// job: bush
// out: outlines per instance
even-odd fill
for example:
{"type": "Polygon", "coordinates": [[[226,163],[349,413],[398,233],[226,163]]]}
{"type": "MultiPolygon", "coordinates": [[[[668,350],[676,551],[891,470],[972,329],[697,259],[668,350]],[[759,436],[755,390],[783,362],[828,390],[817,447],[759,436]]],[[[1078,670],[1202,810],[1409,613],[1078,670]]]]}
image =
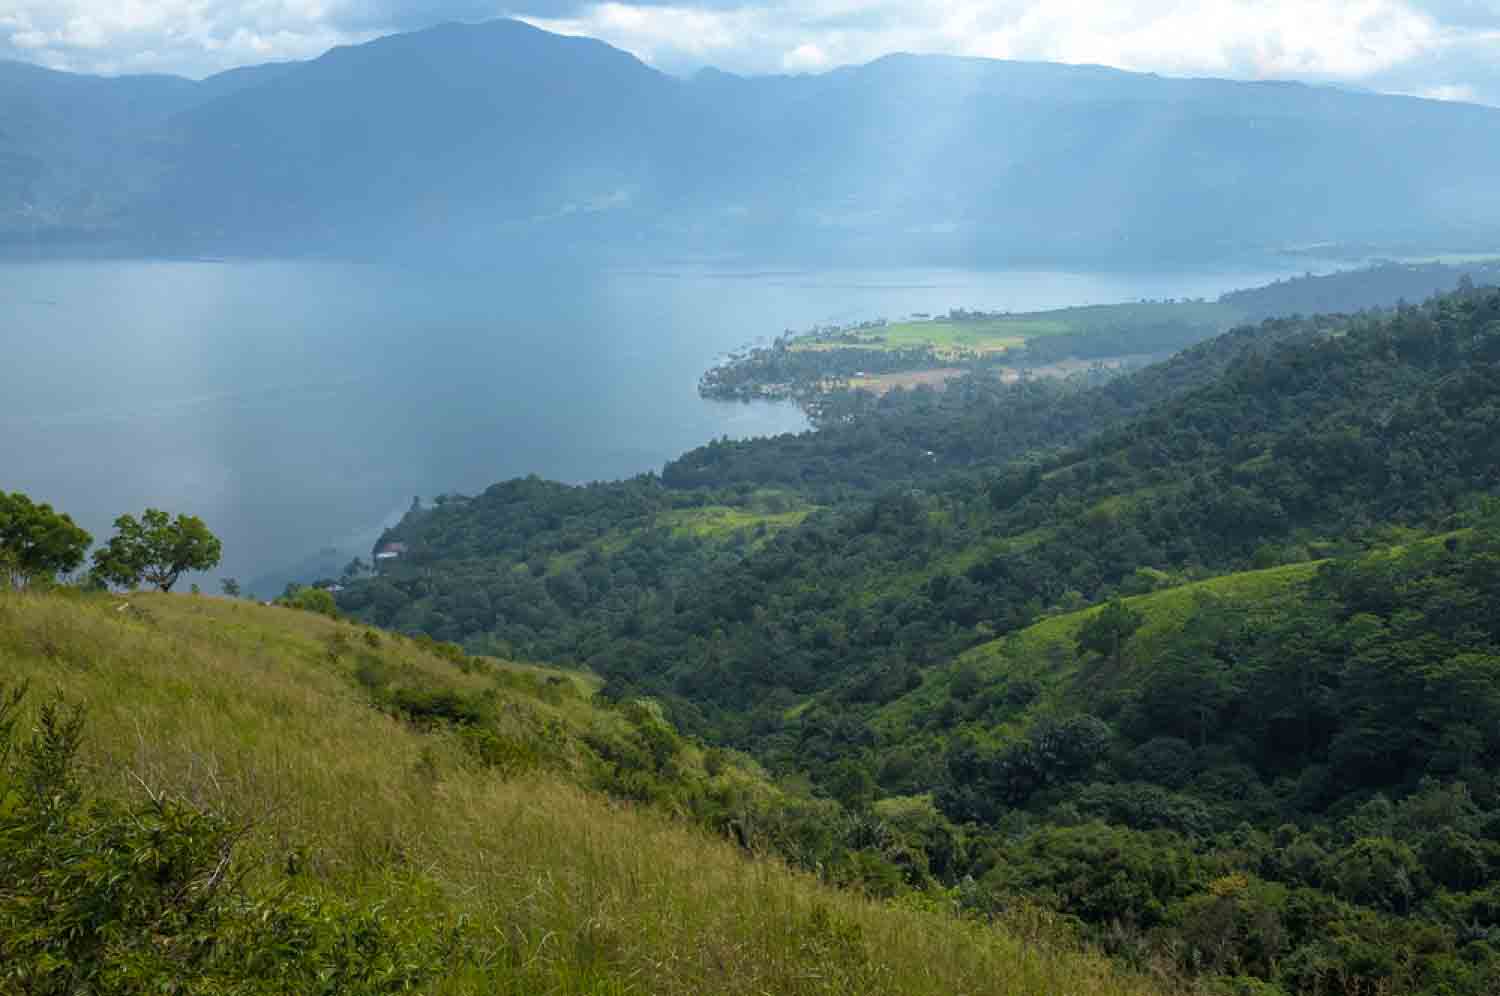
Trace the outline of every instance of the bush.
{"type": "Polygon", "coordinates": [[[412,991],[430,980],[456,952],[458,937],[381,911],[280,889],[262,897],[246,891],[235,857],[246,829],[178,800],[154,793],[142,804],[131,807],[100,801],[86,807],[73,770],[83,724],[80,711],[51,703],[40,708],[34,736],[17,751],[11,745],[22,695],[0,693],[0,991],[52,996],[158,993],[356,993],[374,995],[412,991]]]}
{"type": "Polygon", "coordinates": [[[307,586],[293,587],[275,602],[280,606],[312,612],[334,618],[338,618],[338,611],[333,595],[326,590],[307,586]]]}

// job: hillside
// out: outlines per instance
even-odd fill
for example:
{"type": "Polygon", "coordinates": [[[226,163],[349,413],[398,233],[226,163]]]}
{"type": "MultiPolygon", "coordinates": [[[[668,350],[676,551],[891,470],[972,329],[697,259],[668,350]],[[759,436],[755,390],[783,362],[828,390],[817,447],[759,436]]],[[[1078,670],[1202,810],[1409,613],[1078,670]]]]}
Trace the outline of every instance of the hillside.
{"type": "Polygon", "coordinates": [[[504,262],[517,244],[614,258],[620,253],[890,262],[1225,260],[1299,244],[1439,245],[1489,249],[1500,230],[1500,209],[1487,182],[1500,152],[1500,110],[1283,83],[1164,78],[1097,68],[902,54],[811,77],[738,78],[715,72],[677,80],[595,40],[559,37],[513,21],[438,27],[335,49],[309,62],[241,70],[207,81],[39,76],[0,106],[0,149],[15,179],[0,191],[0,231],[11,244],[106,239],[155,251],[429,257],[433,253],[504,262]]]}
{"type": "Polygon", "coordinates": [[[401,560],[340,596],[351,611],[485,647],[586,664],[605,679],[604,698],[658,697],[683,729],[748,750],[780,778],[804,779],[847,812],[874,820],[880,845],[860,859],[864,884],[917,874],[954,889],[963,908],[994,912],[1026,900],[1078,919],[1086,936],[1136,964],[1162,964],[1266,993],[1490,993],[1496,985],[1494,871],[1500,864],[1493,766],[1500,753],[1495,617],[1495,408],[1500,292],[1463,283],[1455,292],[1386,312],[1270,320],[1205,342],[1166,362],[1098,385],[1084,382],[901,397],[801,438],[713,445],[683,459],[703,476],[684,488],[678,471],[584,489],[517,481],[415,512],[387,536],[408,544],[401,560]],[[857,482],[914,437],[934,440],[934,469],[912,486],[894,461],[884,491],[857,482]],[[794,452],[846,488],[773,484],[794,452]],[[674,527],[684,514],[730,524],[698,536],[674,527]],[[713,481],[725,469],[764,468],[764,476],[713,481]]]}
{"type": "Polygon", "coordinates": [[[1494,293],[1468,292],[1393,316],[1278,320],[1236,330],[1162,363],[1097,386],[1084,382],[985,384],[971,377],[942,394],[883,399],[812,434],[704,447],[669,465],[661,477],[579,489],[531,485],[525,507],[511,504],[525,489],[517,482],[409,518],[385,538],[408,544],[407,558],[341,596],[344,608],[384,624],[547,658],[585,662],[621,682],[684,697],[695,710],[756,704],[774,712],[782,698],[825,688],[882,660],[894,685],[993,632],[1012,629],[1052,606],[1110,597],[1141,567],[1188,576],[1307,556],[1318,544],[1359,542],[1360,530],[1388,521],[1439,526],[1487,484],[1486,390],[1494,293]],[[800,501],[828,507],[789,530],[747,519],[741,537],[719,536],[712,546],[647,528],[643,510],[698,506],[794,509],[800,501]],[[560,572],[552,557],[569,550],[575,558],[560,572]],[[504,552],[492,547],[501,536],[514,538],[504,552]]]}
{"type": "Polygon", "coordinates": [[[1158,991],[1064,945],[932,910],[942,903],[885,903],[830,889],[693,825],[707,806],[731,806],[749,824],[754,798],[777,794],[755,774],[681,741],[647,709],[594,706],[586,678],[485,660],[297,611],[195,596],[0,595],[0,650],[5,688],[29,681],[31,691],[9,717],[22,750],[0,760],[0,992],[141,991],[169,983],[202,992],[813,993],[1021,993],[1141,994],[1158,991]],[[69,708],[84,707],[76,775],[81,802],[68,791],[69,708]]]}

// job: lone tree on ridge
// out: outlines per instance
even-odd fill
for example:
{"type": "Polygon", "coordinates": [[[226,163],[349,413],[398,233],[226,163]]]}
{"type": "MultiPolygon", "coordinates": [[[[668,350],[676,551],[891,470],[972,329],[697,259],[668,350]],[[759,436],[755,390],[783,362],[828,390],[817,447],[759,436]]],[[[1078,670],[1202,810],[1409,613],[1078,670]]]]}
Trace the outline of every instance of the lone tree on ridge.
{"type": "Polygon", "coordinates": [[[209,531],[203,521],[195,516],[179,515],[172,520],[166,512],[148,508],[139,519],[124,514],[115,521],[116,534],[107,545],[94,553],[94,572],[106,581],[125,587],[136,587],[144,581],[154,585],[162,592],[169,592],[183,573],[192,570],[207,570],[219,565],[222,551],[221,541],[209,531]]]}

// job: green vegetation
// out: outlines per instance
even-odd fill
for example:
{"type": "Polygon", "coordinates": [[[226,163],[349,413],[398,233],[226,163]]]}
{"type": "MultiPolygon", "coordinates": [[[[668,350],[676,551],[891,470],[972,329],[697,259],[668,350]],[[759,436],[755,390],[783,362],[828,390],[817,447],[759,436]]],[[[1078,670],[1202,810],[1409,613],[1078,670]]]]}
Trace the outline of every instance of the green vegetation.
{"type": "Polygon", "coordinates": [[[81,565],[92,538],[90,534],[76,525],[68,515],[56,512],[48,504],[35,504],[25,494],[0,492],[0,578],[9,588],[22,589],[38,581],[45,582],[76,569],[81,565]]]}
{"type": "Polygon", "coordinates": [[[844,387],[869,383],[871,377],[930,370],[973,371],[992,378],[1000,371],[1037,370],[1062,359],[1097,359],[1172,352],[1226,330],[1244,317],[1240,310],[1224,304],[1200,302],[1145,302],[1072,308],[1028,314],[995,314],[954,309],[946,318],[888,323],[881,321],[783,335],[770,347],[750,350],[707,372],[699,386],[703,396],[718,399],[791,398],[807,403],[815,416],[824,419],[823,400],[844,387]]]}
{"type": "Polygon", "coordinates": [[[1496,989],[1500,927],[1489,905],[1500,854],[1500,802],[1488,773],[1500,759],[1491,595],[1500,536],[1492,510],[1500,369],[1500,294],[1465,286],[1452,295],[1388,313],[1276,320],[1230,332],[1158,365],[1109,380],[996,385],[970,375],[944,391],[830,400],[822,428],[804,436],[708,446],[639,481],[515,497],[520,484],[412,517],[389,535],[425,552],[352,587],[340,603],[359,616],[485,648],[586,664],[606,680],[600,694],[623,703],[648,693],[691,735],[748,752],[786,784],[810,783],[823,804],[873,823],[799,853],[871,893],[940,888],[977,916],[1036,901],[1133,966],[1170,966],[1224,992],[1488,994],[1496,989]],[[799,522],[712,558],[690,545],[609,546],[573,563],[580,585],[550,584],[546,555],[568,530],[617,535],[620,508],[733,507],[772,487],[822,506],[799,522]],[[510,562],[505,578],[534,576],[540,584],[491,586],[481,514],[506,534],[505,549],[537,552],[510,562]]]}
{"type": "Polygon", "coordinates": [[[814,838],[839,820],[797,822],[778,792],[727,752],[705,749],[677,735],[647,703],[601,709],[570,675],[473,658],[450,646],[415,641],[310,614],[222,599],[0,594],[0,651],[9,681],[30,682],[31,694],[5,712],[12,751],[0,771],[0,992],[139,992],[185,986],[195,992],[670,993],[1072,993],[1117,996],[1163,991],[1055,938],[1046,916],[1015,909],[997,925],[953,914],[949,898],[914,891],[895,903],[831,889],[763,854],[779,832],[814,838]]]}
{"type": "Polygon", "coordinates": [[[976,372],[934,391],[831,395],[815,433],[702,447],[653,476],[577,488],[526,478],[414,508],[380,541],[403,543],[399,560],[347,569],[342,593],[294,588],[276,609],[229,600],[18,592],[0,594],[0,655],[19,677],[90,708],[83,740],[66,707],[28,700],[34,735],[6,769],[4,859],[29,892],[0,894],[28,986],[55,969],[64,988],[101,983],[105,951],[154,981],[175,964],[225,991],[266,991],[263,923],[289,923],[325,977],[391,980],[440,992],[1131,992],[1158,985],[1213,994],[1486,996],[1500,990],[1500,313],[1500,293],[1464,284],[1454,294],[1384,313],[1267,320],[1123,376],[1006,385],[976,372]],[[160,854],[170,867],[127,883],[97,937],[66,922],[95,886],[69,869],[152,867],[160,854]],[[196,840],[146,853],[132,826],[196,840]],[[233,886],[201,886],[232,851],[233,886]],[[187,943],[206,923],[230,939],[219,946],[187,943]],[[498,662],[517,657],[583,667],[566,671],[498,662]],[[59,881],[58,919],[34,895],[59,881]],[[1079,951],[1079,940],[1117,958],[1114,969],[1079,951]]]}
{"type": "Polygon", "coordinates": [[[283,596],[277,599],[275,604],[285,607],[313,612],[331,617],[337,617],[337,607],[333,594],[328,590],[312,586],[291,586],[283,596]]]}
{"type": "Polygon", "coordinates": [[[1023,345],[1028,338],[1071,331],[1067,322],[1042,319],[954,319],[895,322],[869,329],[836,334],[808,333],[793,338],[787,346],[790,351],[883,350],[888,351],[927,347],[936,356],[943,359],[958,359],[1011,350],[1023,345]]]}
{"type": "Polygon", "coordinates": [[[94,573],[103,580],[126,588],[134,588],[147,581],[163,592],[169,592],[184,573],[193,570],[208,570],[219,564],[222,551],[221,544],[199,517],[180,514],[174,519],[162,510],[147,508],[139,520],[130,515],[121,515],[115,522],[116,535],[94,554],[94,573]]]}
{"type": "Polygon", "coordinates": [[[1223,332],[1237,324],[1285,316],[1356,312],[1425,298],[1460,282],[1500,277],[1500,265],[1490,260],[1465,266],[1385,264],[1318,277],[1312,275],[1225,294],[1216,301],[1153,301],[1065,308],[1035,313],[989,313],[954,309],[945,317],[895,322],[877,321],[784,334],[768,347],[749,350],[706,372],[699,389],[705,397],[727,400],[786,397],[803,403],[818,423],[829,426],[848,416],[850,404],[843,394],[913,383],[897,375],[927,372],[942,384],[965,372],[990,381],[998,374],[1061,373],[1060,361],[1115,361],[1174,352],[1223,332]]]}
{"type": "Polygon", "coordinates": [[[896,350],[927,348],[944,361],[1015,351],[1033,341],[1054,336],[1100,336],[1123,333],[1145,337],[1171,327],[1199,327],[1212,332],[1225,330],[1245,317],[1238,309],[1214,302],[1146,302],[1064,308],[1041,312],[1014,314],[979,313],[956,310],[944,318],[877,323],[850,330],[815,332],[792,337],[787,346],[790,351],[855,349],[896,350]]]}

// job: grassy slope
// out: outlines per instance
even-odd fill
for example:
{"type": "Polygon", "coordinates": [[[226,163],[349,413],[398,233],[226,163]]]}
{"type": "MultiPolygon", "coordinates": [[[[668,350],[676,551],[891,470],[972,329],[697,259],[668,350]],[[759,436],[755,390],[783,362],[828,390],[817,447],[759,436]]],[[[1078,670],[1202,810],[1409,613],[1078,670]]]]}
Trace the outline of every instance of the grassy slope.
{"type": "Polygon", "coordinates": [[[800,504],[799,508],[781,512],[762,511],[752,508],[712,505],[662,512],[638,526],[611,530],[584,546],[552,557],[547,561],[546,572],[552,574],[579,567],[592,552],[608,557],[628,549],[632,542],[655,529],[668,529],[674,538],[721,544],[732,542],[738,534],[744,533],[746,550],[759,549],[774,534],[801,524],[818,506],[800,504]]]}
{"type": "MultiPolygon", "coordinates": [[[[920,687],[880,709],[875,721],[882,731],[896,738],[913,734],[917,721],[943,705],[957,671],[968,667],[976,670],[984,686],[1023,678],[1037,683],[1042,694],[1029,709],[1017,713],[1017,725],[1036,712],[1061,708],[1081,690],[1082,683],[1095,688],[1130,677],[1115,673],[1106,661],[1083,667],[1075,650],[1078,630],[1104,607],[1094,606],[1083,610],[1050,617],[1025,629],[971,649],[951,666],[930,671],[920,687]]],[[[1144,616],[1144,623],[1130,641],[1127,658],[1151,660],[1156,646],[1183,627],[1199,598],[1209,596],[1249,608],[1271,606],[1290,595],[1317,572],[1321,560],[1226,575],[1124,599],[1125,604],[1144,616]]],[[[1008,731],[975,731],[992,735],[1008,731]]]]}
{"type": "Polygon", "coordinates": [[[543,772],[508,779],[470,764],[449,733],[420,730],[373,709],[351,672],[355,658],[466,691],[494,688],[503,715],[515,715],[520,730],[551,721],[569,731],[615,720],[588,704],[585,688],[563,693],[528,669],[465,670],[387,634],[373,647],[361,628],[289,610],[186,596],[72,597],[0,595],[0,659],[5,679],[31,679],[35,696],[57,692],[89,707],[85,761],[91,790],[112,796],[137,793],[144,782],[254,823],[246,848],[268,870],[296,857],[315,886],[422,911],[429,917],[469,916],[477,937],[490,939],[489,966],[459,968],[435,991],[537,993],[1008,993],[1133,994],[1154,991],[1087,956],[930,912],[879,904],[834,891],[646,809],[612,803],[573,785],[566,758],[543,772]]]}

